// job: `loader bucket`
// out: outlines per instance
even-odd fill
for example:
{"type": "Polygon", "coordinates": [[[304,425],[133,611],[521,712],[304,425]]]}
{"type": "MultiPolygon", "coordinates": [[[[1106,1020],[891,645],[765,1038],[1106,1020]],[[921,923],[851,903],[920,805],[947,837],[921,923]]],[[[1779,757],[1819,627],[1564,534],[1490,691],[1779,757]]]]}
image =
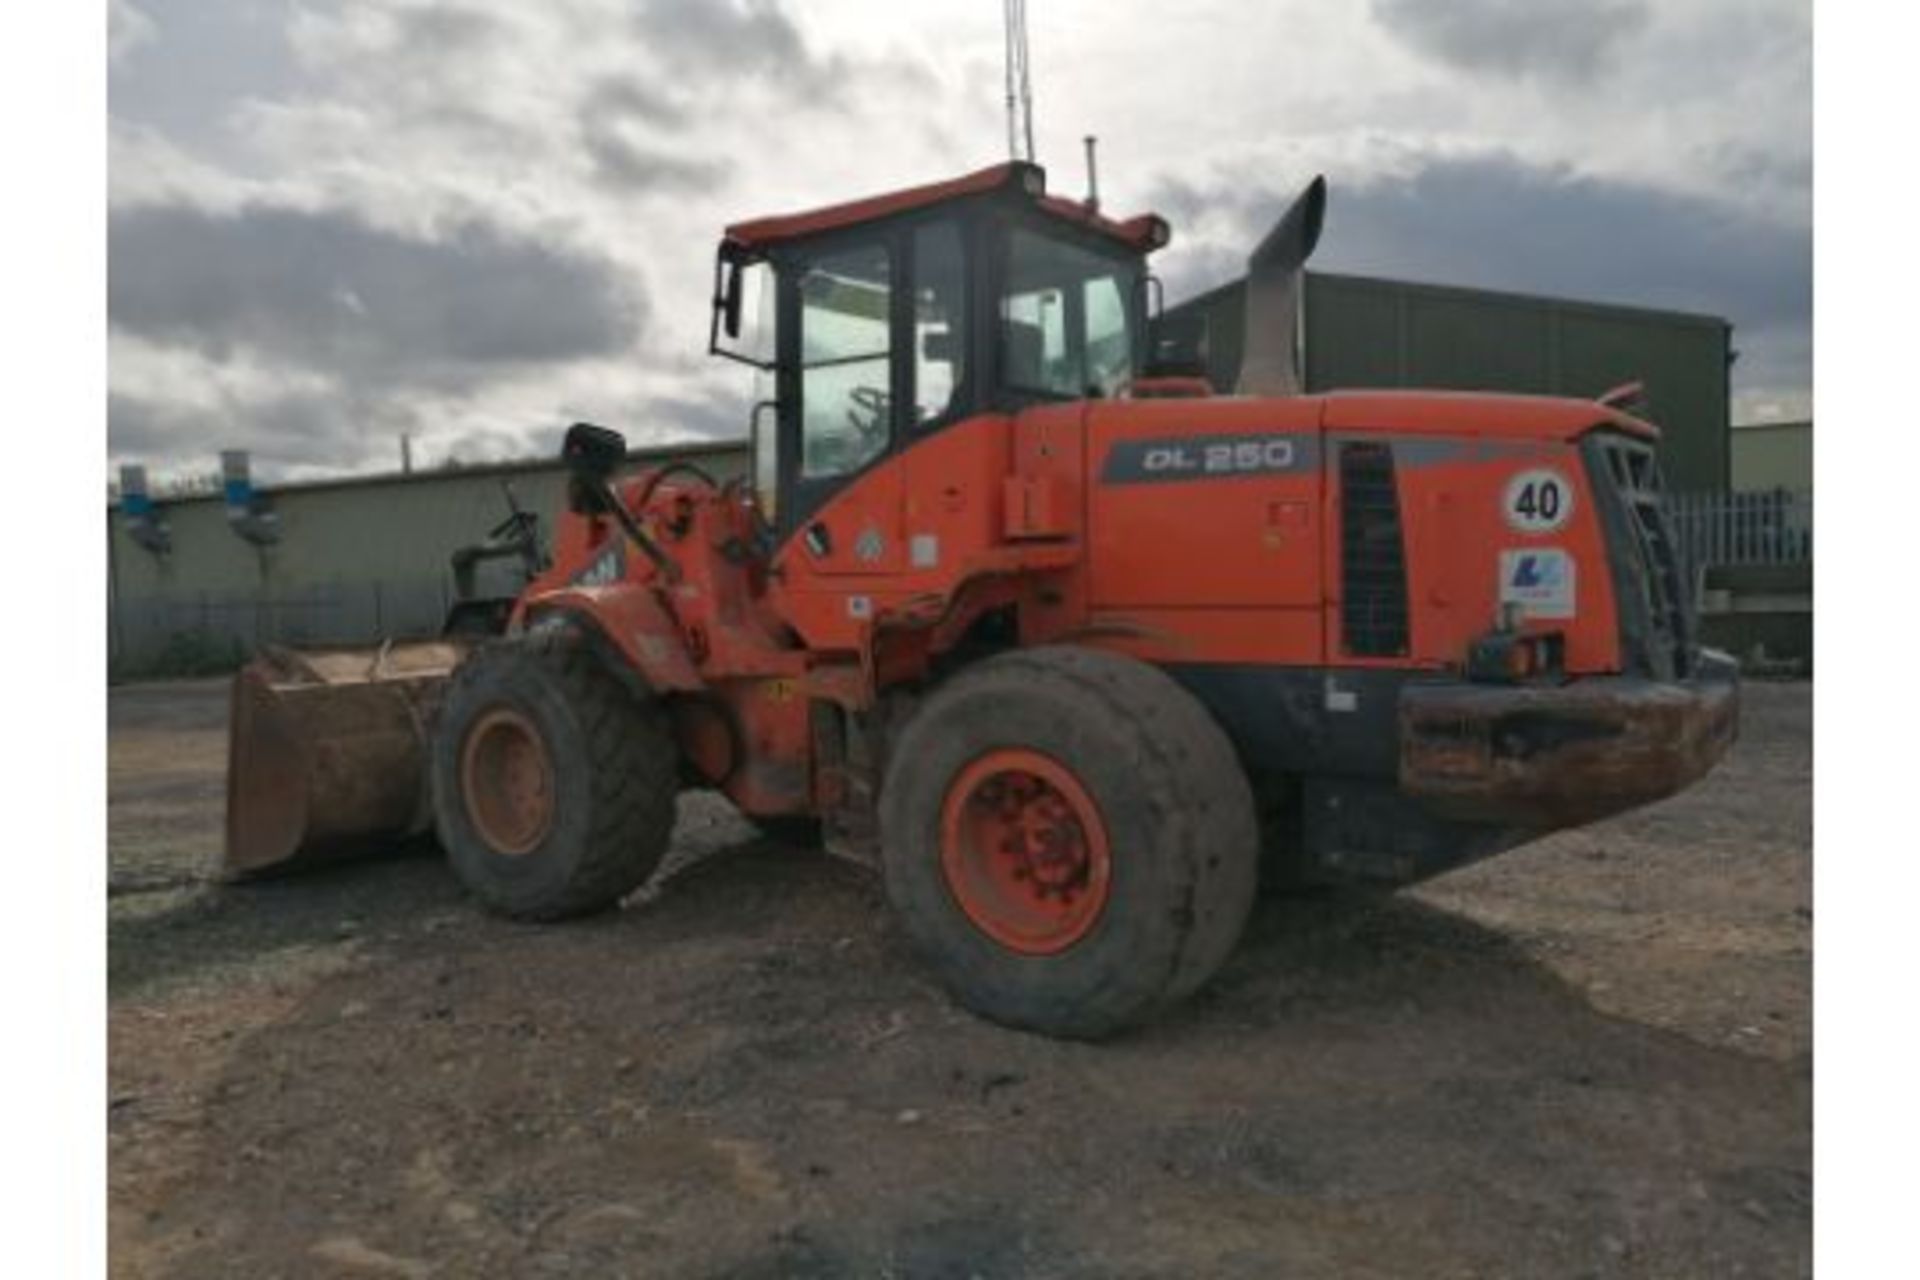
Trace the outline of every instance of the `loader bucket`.
{"type": "Polygon", "coordinates": [[[236,675],[231,694],[225,850],[220,872],[227,879],[371,852],[426,830],[432,821],[428,783],[428,731],[449,676],[464,655],[464,646],[439,641],[310,654],[270,648],[236,675]]]}

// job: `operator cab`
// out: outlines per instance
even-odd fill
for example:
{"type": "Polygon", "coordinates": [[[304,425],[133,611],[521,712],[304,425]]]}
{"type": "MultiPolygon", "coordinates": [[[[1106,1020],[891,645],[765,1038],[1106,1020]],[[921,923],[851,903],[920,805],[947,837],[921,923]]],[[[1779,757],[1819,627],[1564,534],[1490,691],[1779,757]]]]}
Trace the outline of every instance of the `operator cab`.
{"type": "Polygon", "coordinates": [[[1146,255],[1169,241],[1168,224],[1152,214],[1116,222],[1081,203],[1046,195],[1044,170],[1018,161],[985,169],[962,178],[806,213],[761,219],[729,227],[717,253],[710,351],[759,368],[765,376],[753,416],[754,489],[782,540],[833,495],[872,466],[945,427],[984,413],[1013,413],[1032,404],[1116,396],[1135,380],[1146,350],[1146,255]],[[751,298],[757,316],[742,323],[751,298]]]}

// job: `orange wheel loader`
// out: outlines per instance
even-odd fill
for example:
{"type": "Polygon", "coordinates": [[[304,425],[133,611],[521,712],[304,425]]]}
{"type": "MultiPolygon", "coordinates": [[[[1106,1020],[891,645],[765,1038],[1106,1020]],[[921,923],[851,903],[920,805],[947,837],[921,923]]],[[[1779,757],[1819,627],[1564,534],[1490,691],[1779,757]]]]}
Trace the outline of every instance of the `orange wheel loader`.
{"type": "Polygon", "coordinates": [[[1248,352],[1236,395],[1150,360],[1147,258],[1170,234],[1157,216],[1112,220],[1087,203],[1047,194],[1043,170],[1017,161],[930,186],[728,228],[717,254],[710,349],[770,374],[771,397],[754,408],[752,478],[724,483],[685,463],[628,474],[622,437],[582,423],[566,435],[569,494],[547,566],[511,604],[501,633],[453,651],[408,649],[300,678],[253,670],[239,677],[230,792],[228,865],[244,871],[433,824],[459,879],[491,910],[544,921],[610,908],[652,874],[667,848],[680,787],[718,788],[753,819],[815,823],[828,849],[877,867],[904,932],[959,1001],[990,1019],[1055,1035],[1098,1038],[1146,1018],[1205,983],[1232,950],[1260,884],[1410,883],[1542,835],[1673,794],[1711,769],[1736,733],[1737,681],[1731,660],[1700,647],[1660,497],[1655,429],[1614,396],[1599,401],[1456,393],[1299,394],[1291,343],[1299,269],[1318,234],[1325,188],[1316,181],[1250,259],[1248,352]]]}

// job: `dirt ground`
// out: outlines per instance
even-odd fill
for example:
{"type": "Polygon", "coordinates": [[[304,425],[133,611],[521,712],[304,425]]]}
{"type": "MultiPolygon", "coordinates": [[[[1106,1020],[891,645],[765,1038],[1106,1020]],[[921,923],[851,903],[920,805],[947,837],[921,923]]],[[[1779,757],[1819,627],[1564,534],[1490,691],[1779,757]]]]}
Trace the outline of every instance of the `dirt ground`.
{"type": "Polygon", "coordinates": [[[758,837],[716,797],[688,796],[670,868],[624,912],[564,927],[522,927],[485,917],[464,900],[432,849],[282,882],[219,889],[200,880],[220,838],[225,688],[217,682],[116,688],[110,701],[110,1204],[115,1275],[235,1277],[1790,1276],[1811,1270],[1811,684],[1750,684],[1736,753],[1704,785],[1660,807],[1538,844],[1387,899],[1317,897],[1265,903],[1222,977],[1176,1016],[1112,1044],[1065,1044],[995,1028],[958,1011],[911,963],[874,882],[859,869],[758,837]]]}

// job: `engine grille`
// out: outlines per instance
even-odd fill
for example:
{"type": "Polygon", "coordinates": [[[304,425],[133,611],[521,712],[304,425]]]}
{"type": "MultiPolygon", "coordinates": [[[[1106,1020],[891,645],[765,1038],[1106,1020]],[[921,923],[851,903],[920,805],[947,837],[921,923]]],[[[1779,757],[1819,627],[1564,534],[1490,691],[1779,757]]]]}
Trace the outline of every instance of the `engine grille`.
{"type": "Polygon", "coordinates": [[[1342,570],[1341,612],[1343,645],[1348,655],[1369,657],[1404,656],[1408,650],[1408,603],[1402,528],[1393,456],[1386,444],[1350,442],[1340,445],[1339,470],[1341,501],[1342,570]]]}
{"type": "Polygon", "coordinates": [[[1630,664],[1660,679],[1689,674],[1695,638],[1689,586],[1682,568],[1683,561],[1662,505],[1663,486],[1654,449],[1642,440],[1604,431],[1587,438],[1588,471],[1606,519],[1616,595],[1619,602],[1622,646],[1630,664]]]}

